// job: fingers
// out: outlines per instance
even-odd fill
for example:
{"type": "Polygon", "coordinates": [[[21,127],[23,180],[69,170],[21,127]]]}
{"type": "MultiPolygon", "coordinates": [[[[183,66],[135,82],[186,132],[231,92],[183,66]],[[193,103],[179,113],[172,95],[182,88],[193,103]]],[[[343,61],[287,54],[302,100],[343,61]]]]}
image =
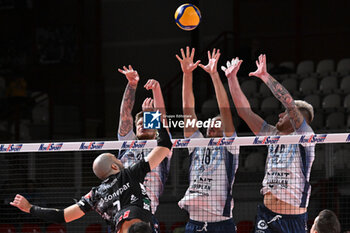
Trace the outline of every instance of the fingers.
{"type": "Polygon", "coordinates": [[[199,59],[195,64],[194,62],[194,67],[197,67],[201,61],[199,59]]]}
{"type": "Polygon", "coordinates": [[[250,72],[249,74],[250,78],[251,76],[255,76],[255,72],[250,72]]]}
{"type": "Polygon", "coordinates": [[[188,47],[187,45],[186,50],[186,57],[190,57],[189,45],[188,47]]]}
{"type": "Polygon", "coordinates": [[[175,55],[177,59],[181,64],[182,60],[177,54],[175,55]]]}
{"type": "Polygon", "coordinates": [[[207,53],[208,53],[208,59],[210,60],[211,59],[211,55],[209,50],[207,53]]]}
{"type": "Polygon", "coordinates": [[[221,70],[225,72],[226,71],[226,67],[225,66],[221,66],[221,70]]]}
{"type": "Polygon", "coordinates": [[[119,68],[118,67],[118,71],[123,74],[125,74],[125,71],[119,68]]]}
{"type": "Polygon", "coordinates": [[[154,100],[150,97],[149,97],[145,99],[142,105],[142,110],[145,111],[151,111],[155,108],[153,107],[154,105],[154,100]]]}
{"type": "Polygon", "coordinates": [[[186,57],[184,51],[182,47],[180,50],[182,56],[182,60],[183,59],[186,57]]]}
{"type": "Polygon", "coordinates": [[[195,48],[192,48],[191,55],[191,59],[193,60],[195,52],[195,48]]]}
{"type": "Polygon", "coordinates": [[[215,56],[216,61],[217,63],[221,55],[219,52],[219,49],[218,52],[215,56]]]}
{"type": "Polygon", "coordinates": [[[144,88],[146,88],[148,90],[156,88],[158,84],[159,84],[157,80],[151,79],[150,78],[144,86],[144,88]]]}

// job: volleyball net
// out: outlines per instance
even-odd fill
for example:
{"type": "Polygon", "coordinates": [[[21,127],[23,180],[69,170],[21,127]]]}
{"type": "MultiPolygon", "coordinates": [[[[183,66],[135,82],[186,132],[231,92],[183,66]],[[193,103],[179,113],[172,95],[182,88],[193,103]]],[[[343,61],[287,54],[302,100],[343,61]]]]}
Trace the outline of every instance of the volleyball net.
{"type": "MultiPolygon", "coordinates": [[[[350,175],[348,171],[350,167],[350,133],[344,133],[332,134],[293,135],[283,136],[235,137],[191,139],[173,139],[173,152],[170,164],[170,171],[162,194],[160,198],[156,214],[159,221],[159,228],[161,233],[184,232],[184,225],[188,220],[188,215],[186,211],[178,207],[178,203],[191,187],[189,181],[190,177],[189,168],[194,162],[188,153],[195,148],[227,149],[239,147],[238,168],[236,172],[232,192],[234,200],[233,217],[240,233],[251,231],[255,224],[255,217],[258,205],[263,203],[263,196],[260,192],[265,174],[265,165],[268,145],[302,144],[309,145],[315,145],[315,158],[313,162],[310,178],[310,183],[312,188],[308,208],[309,219],[308,224],[310,228],[314,219],[322,209],[331,209],[336,213],[342,225],[342,231],[350,230],[350,175]]],[[[0,211],[0,233],[5,228],[11,230],[7,232],[41,232],[108,232],[108,227],[99,215],[92,211],[82,218],[71,223],[59,225],[45,222],[24,213],[9,204],[17,193],[24,195],[32,203],[43,207],[64,208],[73,204],[89,191],[92,187],[101,184],[92,171],[92,162],[100,153],[107,152],[117,154],[123,150],[147,150],[156,146],[156,140],[143,140],[139,141],[91,141],[69,142],[17,143],[0,144],[0,170],[1,174],[0,211]]],[[[209,181],[201,180],[195,184],[197,188],[202,189],[205,196],[205,190],[213,189],[207,203],[201,204],[209,208],[216,205],[215,200],[215,193],[222,195],[219,187],[227,187],[225,180],[217,180],[215,187],[211,185],[209,181]]],[[[196,162],[199,169],[205,169],[211,166],[220,171],[225,172],[225,167],[213,161],[223,159],[204,153],[202,158],[196,162]]]]}

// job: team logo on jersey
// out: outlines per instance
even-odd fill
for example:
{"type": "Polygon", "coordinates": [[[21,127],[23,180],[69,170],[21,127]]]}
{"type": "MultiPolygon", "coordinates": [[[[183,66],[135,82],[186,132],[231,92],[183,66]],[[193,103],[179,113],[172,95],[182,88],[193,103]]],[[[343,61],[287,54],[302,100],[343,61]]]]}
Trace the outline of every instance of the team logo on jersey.
{"type": "Polygon", "coordinates": [[[19,152],[21,149],[23,145],[24,144],[8,144],[8,146],[7,146],[3,144],[1,145],[0,146],[0,151],[3,152],[19,152]]]}
{"type": "Polygon", "coordinates": [[[321,135],[313,134],[315,135],[305,136],[306,135],[301,136],[300,141],[299,139],[299,143],[315,143],[313,142],[319,143],[324,142],[327,136],[327,134],[319,134],[321,135]]]}
{"type": "Polygon", "coordinates": [[[150,204],[150,200],[146,199],[143,199],[143,209],[150,211],[151,205],[150,204]]]}
{"type": "Polygon", "coordinates": [[[132,193],[130,200],[131,203],[133,203],[137,201],[139,199],[134,195],[132,193]]]}
{"type": "Polygon", "coordinates": [[[253,144],[260,145],[273,144],[277,144],[280,138],[280,136],[266,136],[264,137],[259,136],[255,137],[255,138],[253,142],[253,144]]]}
{"type": "Polygon", "coordinates": [[[267,223],[263,220],[260,220],[257,225],[258,229],[260,229],[264,230],[268,228],[268,227],[267,223]]]}
{"type": "Polygon", "coordinates": [[[64,143],[51,143],[47,144],[41,144],[38,150],[39,151],[58,151],[62,148],[63,144],[64,143]]]}
{"type": "Polygon", "coordinates": [[[192,139],[176,139],[174,143],[173,142],[173,147],[187,147],[191,140],[192,139]]]}
{"type": "Polygon", "coordinates": [[[102,149],[104,145],[104,142],[93,142],[87,143],[83,142],[80,147],[80,150],[93,150],[102,149]]]}
{"type": "Polygon", "coordinates": [[[346,140],[346,142],[350,142],[350,134],[349,134],[346,140]]]}
{"type": "Polygon", "coordinates": [[[134,140],[130,142],[130,143],[129,145],[127,141],[123,142],[122,147],[121,145],[121,149],[137,149],[144,148],[147,142],[147,140],[138,141],[134,140]]]}
{"type": "Polygon", "coordinates": [[[156,112],[144,112],[143,115],[143,128],[146,129],[160,129],[161,114],[158,109],[156,112]]]}
{"type": "Polygon", "coordinates": [[[229,138],[222,137],[224,138],[217,139],[217,140],[213,138],[209,140],[208,146],[219,146],[228,145],[232,145],[235,139],[235,137],[227,137],[229,138]]]}

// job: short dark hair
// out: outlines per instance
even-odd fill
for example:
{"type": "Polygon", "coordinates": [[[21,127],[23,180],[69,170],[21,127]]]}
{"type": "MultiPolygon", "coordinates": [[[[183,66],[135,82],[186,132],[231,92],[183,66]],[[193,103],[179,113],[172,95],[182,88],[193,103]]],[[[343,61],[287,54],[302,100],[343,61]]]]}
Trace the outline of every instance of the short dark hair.
{"type": "Polygon", "coordinates": [[[326,209],[320,212],[318,216],[318,219],[315,224],[315,230],[319,233],[340,233],[341,229],[341,227],[338,219],[334,212],[330,210],[326,209]]]}
{"type": "Polygon", "coordinates": [[[137,125],[137,121],[138,122],[140,118],[143,118],[143,111],[138,112],[135,116],[135,125],[137,125]]]}
{"type": "Polygon", "coordinates": [[[137,222],[133,224],[129,227],[128,232],[129,233],[152,233],[152,229],[148,223],[144,222],[137,222]]]}

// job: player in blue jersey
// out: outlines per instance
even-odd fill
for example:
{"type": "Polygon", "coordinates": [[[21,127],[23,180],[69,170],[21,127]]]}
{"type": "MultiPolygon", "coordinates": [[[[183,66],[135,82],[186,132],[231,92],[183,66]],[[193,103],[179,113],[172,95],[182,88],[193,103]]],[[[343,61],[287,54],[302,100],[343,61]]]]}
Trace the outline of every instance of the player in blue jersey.
{"type": "MultiPolygon", "coordinates": [[[[235,175],[238,165],[239,148],[235,146],[229,147],[215,147],[193,148],[189,148],[190,158],[191,158],[189,179],[190,183],[185,195],[178,203],[180,207],[188,211],[190,220],[186,225],[185,232],[188,233],[202,232],[219,233],[223,232],[232,233],[236,233],[236,227],[232,217],[233,203],[232,191],[235,175]]],[[[235,137],[236,135],[231,112],[227,95],[217,70],[217,65],[221,52],[214,49],[212,53],[208,52],[208,57],[209,61],[207,65],[198,64],[201,61],[193,62],[195,49],[190,50],[188,46],[185,51],[181,48],[181,59],[177,54],[176,56],[180,63],[183,73],[183,87],[182,94],[184,121],[185,119],[184,136],[187,138],[203,138],[202,134],[193,122],[197,122],[197,117],[195,111],[195,103],[192,84],[192,72],[199,66],[205,70],[210,76],[214,85],[217,100],[220,112],[220,116],[211,119],[215,124],[207,129],[206,137],[235,137]]]]}
{"type": "MultiPolygon", "coordinates": [[[[280,145],[269,145],[265,169],[265,174],[262,186],[261,192],[264,196],[264,205],[259,206],[257,216],[255,230],[256,233],[267,233],[274,232],[297,233],[307,232],[307,208],[311,191],[311,187],[309,182],[311,169],[312,164],[314,160],[314,145],[308,144],[282,144],[280,145]]],[[[269,88],[275,96],[284,106],[286,110],[279,114],[279,120],[275,126],[269,125],[259,116],[253,112],[247,99],[241,89],[237,79],[237,72],[242,62],[237,58],[227,63],[227,67],[222,67],[228,79],[231,95],[239,115],[247,124],[256,136],[278,135],[313,134],[310,124],[314,116],[313,107],[305,101],[299,100],[294,100],[288,91],[267,72],[266,55],[260,55],[257,63],[257,70],[248,75],[259,77],[269,88]]]]}
{"type": "MultiPolygon", "coordinates": [[[[136,135],[133,131],[133,123],[132,110],[134,105],[136,89],[140,78],[137,71],[130,66],[128,68],[124,66],[123,69],[117,69],[120,73],[124,74],[128,81],[123,97],[120,109],[120,117],[118,133],[118,140],[149,140],[156,139],[156,130],[152,129],[144,129],[143,125],[143,111],[153,111],[158,108],[161,114],[161,119],[169,134],[168,124],[165,116],[166,114],[164,100],[159,82],[150,78],[144,86],[148,90],[152,90],[153,98],[146,98],[142,105],[142,111],[135,115],[136,135]]],[[[160,165],[147,174],[144,183],[147,193],[151,200],[152,213],[155,214],[157,207],[159,204],[159,198],[162,192],[169,172],[170,166],[171,152],[160,165]]],[[[121,151],[117,157],[121,160],[126,168],[145,157],[150,153],[151,149],[130,149],[121,151]]]]}

